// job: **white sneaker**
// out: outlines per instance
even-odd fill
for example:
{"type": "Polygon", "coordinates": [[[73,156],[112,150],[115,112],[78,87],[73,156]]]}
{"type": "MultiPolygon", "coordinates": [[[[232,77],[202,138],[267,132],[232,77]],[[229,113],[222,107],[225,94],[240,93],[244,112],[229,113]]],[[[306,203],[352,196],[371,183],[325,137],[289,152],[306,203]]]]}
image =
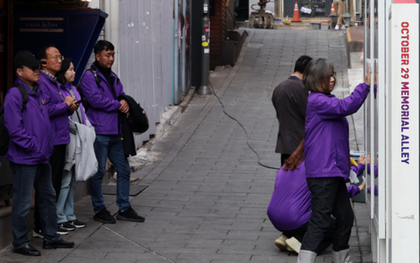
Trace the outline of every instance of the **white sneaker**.
{"type": "Polygon", "coordinates": [[[288,247],[289,247],[295,252],[298,254],[299,254],[301,246],[301,244],[296,238],[292,237],[289,239],[288,239],[285,241],[288,247]]]}
{"type": "Polygon", "coordinates": [[[341,29],[340,27],[341,30],[346,30],[346,26],[345,25],[341,25],[341,29]]]}
{"type": "Polygon", "coordinates": [[[287,246],[285,242],[287,238],[288,239],[285,235],[281,234],[275,241],[275,245],[282,251],[287,251],[287,246]]]}
{"type": "Polygon", "coordinates": [[[335,30],[339,30],[339,26],[337,24],[334,29],[335,30]]]}

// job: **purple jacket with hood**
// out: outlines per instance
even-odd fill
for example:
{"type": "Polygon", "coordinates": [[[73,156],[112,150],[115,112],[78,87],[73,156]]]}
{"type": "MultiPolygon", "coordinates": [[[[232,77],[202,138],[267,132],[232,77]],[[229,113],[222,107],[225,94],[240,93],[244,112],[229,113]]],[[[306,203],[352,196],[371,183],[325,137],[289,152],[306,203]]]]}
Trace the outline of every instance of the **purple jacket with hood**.
{"type": "Polygon", "coordinates": [[[53,131],[53,145],[59,145],[68,144],[70,141],[69,129],[68,116],[72,114],[72,112],[68,110],[68,105],[64,102],[64,98],[72,95],[66,90],[61,88],[61,86],[59,82],[53,80],[42,71],[40,73],[40,79],[38,82],[42,90],[45,99],[47,103],[50,118],[53,131]]]}
{"type": "Polygon", "coordinates": [[[351,95],[343,99],[339,99],[331,94],[325,94],[317,92],[311,92],[308,98],[307,113],[305,123],[305,140],[304,144],[306,175],[307,178],[342,177],[347,180],[349,176],[350,159],[349,150],[349,130],[346,116],[353,114],[360,108],[370,91],[370,87],[367,84],[363,83],[357,86],[351,95]]]}
{"type": "Polygon", "coordinates": [[[38,88],[35,95],[22,80],[18,79],[14,82],[19,84],[26,88],[28,95],[28,101],[25,108],[22,113],[23,101],[22,96],[19,90],[15,88],[9,89],[6,96],[4,106],[4,111],[5,125],[9,132],[10,138],[9,149],[6,155],[7,159],[14,163],[28,165],[47,164],[52,153],[53,149],[51,124],[48,112],[48,106],[44,98],[42,89],[37,84],[33,85],[38,88]]]}
{"type": "MultiPolygon", "coordinates": [[[[103,135],[114,135],[121,134],[122,131],[121,126],[118,121],[118,114],[121,103],[115,99],[110,85],[105,78],[99,71],[93,63],[90,68],[94,70],[101,80],[100,84],[101,90],[96,83],[95,78],[92,72],[86,71],[81,80],[80,84],[80,88],[83,92],[83,94],[88,103],[89,107],[86,113],[92,125],[94,126],[96,134],[103,135]]],[[[123,90],[123,86],[118,77],[115,73],[111,72],[111,77],[115,78],[113,86],[115,90],[117,98],[121,95],[125,94],[123,90]]]]}

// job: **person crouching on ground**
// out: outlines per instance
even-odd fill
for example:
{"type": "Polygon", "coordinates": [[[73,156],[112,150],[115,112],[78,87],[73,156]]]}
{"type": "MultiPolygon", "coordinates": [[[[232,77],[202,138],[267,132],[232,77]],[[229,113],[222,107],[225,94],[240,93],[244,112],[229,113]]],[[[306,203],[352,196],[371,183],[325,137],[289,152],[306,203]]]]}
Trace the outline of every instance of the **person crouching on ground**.
{"type": "MultiPolygon", "coordinates": [[[[310,191],[307,184],[304,157],[304,140],[302,140],[298,147],[289,158],[285,160],[285,165],[277,172],[274,190],[270,203],[267,209],[267,214],[274,227],[283,233],[275,241],[276,246],[283,251],[293,251],[299,254],[302,240],[308,228],[308,223],[311,213],[311,204],[310,191]]],[[[335,223],[335,218],[329,217],[330,222],[329,227],[322,241],[317,248],[315,252],[318,254],[322,253],[333,241],[333,231],[335,223]]],[[[360,186],[351,185],[347,187],[349,199],[353,197],[363,189],[364,183],[360,186]]],[[[359,166],[350,168],[357,174],[362,173],[364,168],[364,158],[359,158],[359,166]]]]}
{"type": "Polygon", "coordinates": [[[369,93],[370,74],[369,69],[363,83],[358,85],[350,96],[340,100],[331,94],[336,84],[334,65],[325,59],[320,58],[311,61],[304,73],[303,82],[305,86],[310,92],[308,97],[307,112],[305,123],[305,140],[304,144],[306,176],[308,186],[311,192],[311,199],[312,212],[297,261],[299,263],[314,263],[317,255],[316,251],[323,239],[329,227],[329,220],[332,214],[336,219],[336,223],[333,234],[333,263],[340,263],[349,262],[349,241],[354,218],[353,211],[349,199],[345,182],[349,176],[350,159],[349,148],[349,129],[346,117],[358,111],[369,93]]]}
{"type": "Polygon", "coordinates": [[[14,61],[15,70],[17,77],[15,84],[23,86],[26,90],[28,97],[28,102],[24,106],[21,92],[16,88],[10,88],[5,99],[4,110],[5,124],[10,136],[9,149],[5,157],[10,160],[10,167],[14,175],[13,191],[14,197],[12,208],[12,224],[14,253],[32,256],[40,256],[41,252],[33,247],[29,243],[26,217],[31,207],[33,187],[38,194],[36,205],[40,212],[40,222],[43,227],[43,249],[64,248],[73,248],[75,243],[63,241],[61,235],[57,233],[55,193],[51,179],[51,168],[49,164],[49,159],[53,151],[53,133],[46,103],[42,91],[37,83],[40,78],[40,69],[41,61],[35,59],[34,55],[28,51],[21,51],[16,54],[14,61]]]}

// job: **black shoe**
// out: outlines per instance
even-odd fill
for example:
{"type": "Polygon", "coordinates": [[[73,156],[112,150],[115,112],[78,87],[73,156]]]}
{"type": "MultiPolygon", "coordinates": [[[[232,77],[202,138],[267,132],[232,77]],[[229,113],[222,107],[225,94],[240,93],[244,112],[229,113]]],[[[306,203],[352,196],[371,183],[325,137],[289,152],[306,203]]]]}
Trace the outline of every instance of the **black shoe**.
{"type": "Polygon", "coordinates": [[[62,224],[59,224],[57,228],[57,233],[59,233],[61,235],[67,235],[68,233],[68,231],[60,226],[62,224]]]}
{"type": "Polygon", "coordinates": [[[86,223],[82,222],[81,222],[76,219],[77,220],[67,222],[69,223],[74,226],[74,227],[78,229],[80,228],[84,228],[86,225],[86,223]]]}
{"type": "Polygon", "coordinates": [[[115,217],[119,220],[122,220],[138,222],[144,222],[146,218],[139,216],[130,206],[126,211],[122,212],[119,211],[117,217],[115,217]]]}
{"type": "Polygon", "coordinates": [[[76,227],[68,222],[63,222],[65,223],[60,223],[58,224],[58,228],[65,229],[63,230],[69,231],[73,231],[77,228],[76,227]]]}
{"type": "Polygon", "coordinates": [[[69,242],[62,240],[61,240],[50,242],[44,240],[43,243],[43,249],[47,249],[64,248],[73,248],[75,244],[73,243],[75,242],[69,242]]]}
{"type": "Polygon", "coordinates": [[[33,237],[36,238],[43,238],[42,231],[41,229],[36,229],[36,227],[33,231],[33,237]]]}
{"type": "Polygon", "coordinates": [[[102,223],[115,224],[116,222],[115,218],[111,216],[110,212],[104,208],[99,212],[100,213],[95,214],[94,218],[93,218],[94,220],[102,222],[102,223]]]}
{"type": "Polygon", "coordinates": [[[41,256],[41,252],[38,250],[34,248],[29,244],[26,244],[26,245],[18,249],[14,249],[13,252],[16,253],[29,256],[41,256]]]}

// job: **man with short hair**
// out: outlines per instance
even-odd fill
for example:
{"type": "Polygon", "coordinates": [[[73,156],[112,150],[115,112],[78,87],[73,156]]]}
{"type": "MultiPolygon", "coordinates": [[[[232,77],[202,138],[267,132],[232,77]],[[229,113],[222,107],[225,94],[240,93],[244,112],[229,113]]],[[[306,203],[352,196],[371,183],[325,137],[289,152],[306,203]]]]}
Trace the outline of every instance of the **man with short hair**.
{"type": "Polygon", "coordinates": [[[303,55],[296,61],[293,74],[286,80],[280,83],[274,90],[272,97],[272,102],[275,109],[279,124],[279,128],[275,153],[281,153],[280,162],[281,166],[283,166],[284,162],[297,148],[304,137],[305,133],[305,122],[308,92],[305,88],[302,82],[303,74],[308,64],[312,59],[310,56],[303,55]]]}
{"type": "Polygon", "coordinates": [[[14,198],[12,206],[12,224],[14,252],[30,256],[40,256],[41,252],[30,245],[27,233],[27,223],[26,216],[30,210],[32,198],[32,190],[35,189],[39,196],[36,205],[40,212],[40,223],[44,226],[43,231],[44,238],[43,249],[54,248],[73,248],[75,243],[63,241],[57,232],[55,196],[51,181],[51,169],[49,163],[49,159],[53,151],[53,147],[51,139],[53,135],[46,102],[44,95],[38,84],[40,72],[40,66],[43,61],[36,60],[32,53],[28,51],[21,51],[15,56],[14,63],[17,78],[15,84],[24,87],[27,93],[28,101],[24,104],[21,92],[16,88],[10,88],[5,98],[4,111],[5,124],[10,136],[9,149],[5,157],[10,160],[10,166],[14,176],[13,188],[14,198]]]}
{"type": "MultiPolygon", "coordinates": [[[[75,99],[66,89],[62,89],[60,84],[56,79],[55,74],[60,71],[63,58],[57,47],[50,45],[40,49],[38,53],[38,57],[41,61],[45,62],[42,66],[40,74],[40,79],[38,83],[43,92],[44,97],[48,106],[49,116],[52,124],[53,134],[50,140],[53,140],[54,150],[50,159],[50,163],[52,172],[52,183],[55,190],[57,200],[61,189],[62,177],[64,169],[66,148],[67,145],[70,141],[68,116],[72,114],[78,107],[77,104],[74,103],[75,99]]],[[[39,212],[37,208],[35,210],[35,228],[33,233],[34,237],[42,237],[42,233],[41,226],[39,222],[39,212]]],[[[73,229],[64,229],[60,226],[57,227],[60,234],[67,234],[69,230],[75,230],[73,229]]],[[[40,196],[36,193],[36,199],[40,196]]]]}
{"type": "Polygon", "coordinates": [[[95,153],[98,163],[98,171],[90,180],[90,189],[93,207],[95,213],[94,220],[106,223],[115,223],[115,220],[105,206],[102,192],[102,179],[104,175],[106,162],[108,157],[114,166],[117,173],[117,197],[116,202],[119,209],[116,219],[139,222],[143,222],[145,219],[137,214],[132,208],[129,201],[130,179],[130,166],[124,152],[122,133],[122,118],[128,117],[129,111],[129,106],[127,101],[117,99],[124,94],[123,86],[118,77],[111,69],[114,62],[115,53],[113,44],[104,40],[99,40],[94,47],[95,61],[91,66],[91,70],[85,72],[80,83],[80,89],[86,99],[88,106],[87,115],[95,129],[96,135],[96,139],[94,145],[95,153]],[[99,78],[100,82],[96,83],[96,78],[99,78]]]}

